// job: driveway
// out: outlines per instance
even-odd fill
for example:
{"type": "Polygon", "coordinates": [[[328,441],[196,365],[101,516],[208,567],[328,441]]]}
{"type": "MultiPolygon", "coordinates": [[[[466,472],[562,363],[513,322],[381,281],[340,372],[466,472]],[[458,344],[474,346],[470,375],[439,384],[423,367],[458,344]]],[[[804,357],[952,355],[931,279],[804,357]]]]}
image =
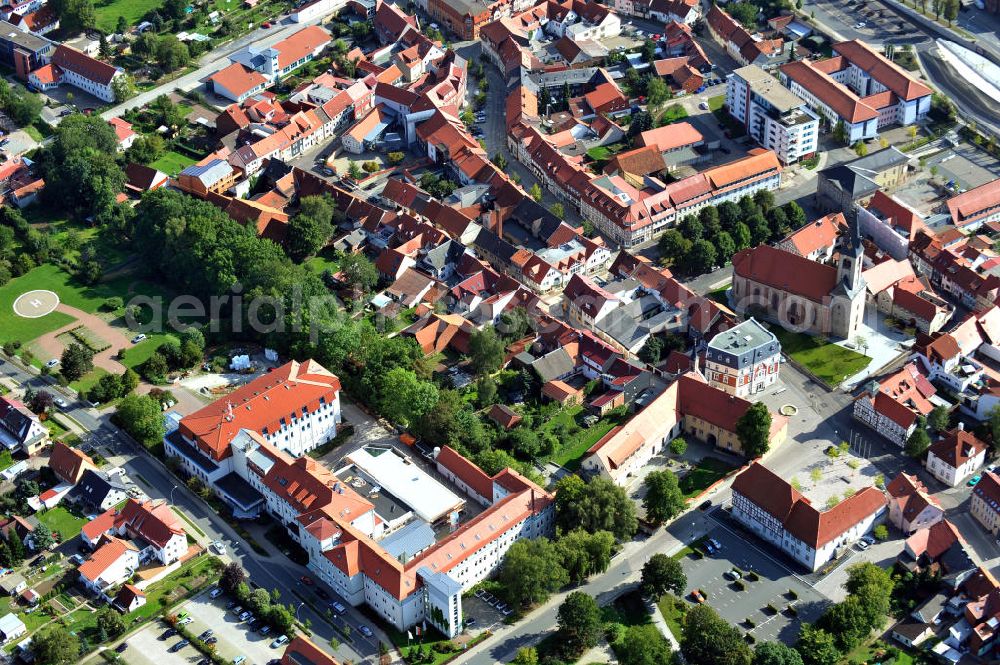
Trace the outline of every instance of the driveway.
{"type": "Polygon", "coordinates": [[[123,329],[112,325],[97,315],[88,313],[61,302],[55,310],[76,318],[74,322],[37,338],[32,344],[38,351],[37,355],[43,360],[50,358],[59,358],[66,347],[56,337],[82,325],[85,326],[98,337],[109,344],[109,348],[94,355],[94,365],[112,373],[121,374],[126,369],[124,365],[112,357],[119,349],[131,347],[131,339],[123,329]]]}

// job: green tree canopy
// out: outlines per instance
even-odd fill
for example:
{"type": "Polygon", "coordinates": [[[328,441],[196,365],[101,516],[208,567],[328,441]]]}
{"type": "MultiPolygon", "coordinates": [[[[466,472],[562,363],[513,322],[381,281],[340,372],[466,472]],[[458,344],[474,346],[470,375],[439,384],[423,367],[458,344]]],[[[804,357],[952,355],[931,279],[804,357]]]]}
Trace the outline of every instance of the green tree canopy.
{"type": "Polygon", "coordinates": [[[744,455],[751,459],[760,457],[768,451],[770,443],[770,432],[772,421],[771,415],[766,405],[762,401],[752,404],[736,423],[736,433],[741,443],[744,455]]]}
{"type": "Polygon", "coordinates": [[[666,640],[659,632],[656,627],[650,624],[630,626],[623,636],[614,646],[615,654],[620,665],[662,665],[673,662],[670,647],[666,640]]]}
{"type": "Polygon", "coordinates": [[[93,369],[93,352],[88,348],[79,343],[73,342],[68,345],[64,350],[61,358],[60,371],[65,378],[71,382],[78,380],[93,369]]]}
{"type": "Polygon", "coordinates": [[[565,530],[580,528],[592,533],[603,530],[611,532],[620,540],[627,540],[634,535],[638,527],[634,504],[624,489],[616,485],[608,479],[596,477],[585,483],[579,476],[570,475],[563,478],[557,483],[556,502],[556,511],[557,523],[565,530]]]}
{"type": "Polygon", "coordinates": [[[706,605],[697,605],[687,611],[680,640],[682,653],[690,665],[751,665],[752,655],[749,647],[744,640],[740,631],[721,618],[714,609],[706,605]]]}
{"type": "Polygon", "coordinates": [[[117,407],[115,418],[125,430],[144,446],[149,447],[161,441],[165,433],[165,429],[162,409],[159,401],[148,395],[140,395],[132,393],[121,399],[117,407]]]}
{"type": "Polygon", "coordinates": [[[670,470],[650,471],[645,480],[646,493],[643,499],[643,505],[648,519],[655,524],[661,524],[672,519],[682,511],[686,504],[685,498],[679,487],[676,476],[670,470]]]}
{"type": "Polygon", "coordinates": [[[35,662],[39,665],[69,665],[78,661],[80,654],[80,643],[78,638],[61,625],[53,622],[43,627],[32,636],[32,651],[35,657],[35,662]]]}
{"type": "Polygon", "coordinates": [[[773,641],[757,643],[754,652],[753,665],[803,665],[802,657],[796,650],[781,642],[773,641]]]}
{"type": "Polygon", "coordinates": [[[558,638],[561,644],[561,651],[568,657],[577,658],[585,651],[596,645],[600,637],[602,628],[601,611],[597,603],[593,597],[581,591],[576,591],[569,594],[558,610],[558,638]]]}
{"type": "Polygon", "coordinates": [[[640,587],[644,594],[657,599],[669,591],[679,596],[683,594],[687,584],[687,579],[679,562],[675,559],[662,553],[656,553],[643,565],[640,587]]]}
{"type": "Polygon", "coordinates": [[[299,262],[316,253],[325,246],[333,232],[332,218],[336,206],[330,196],[308,196],[301,199],[299,211],[292,217],[289,223],[285,240],[288,253],[293,260],[299,262]]]}
{"type": "Polygon", "coordinates": [[[506,553],[497,576],[507,594],[507,599],[516,606],[521,607],[543,602],[555,591],[566,585],[570,579],[560,562],[558,552],[554,544],[545,537],[532,539],[520,539],[513,543],[506,553]]]}
{"type": "Polygon", "coordinates": [[[473,368],[477,374],[491,374],[500,368],[504,358],[505,346],[493,327],[488,326],[480,330],[473,332],[469,338],[470,359],[473,368]]]}

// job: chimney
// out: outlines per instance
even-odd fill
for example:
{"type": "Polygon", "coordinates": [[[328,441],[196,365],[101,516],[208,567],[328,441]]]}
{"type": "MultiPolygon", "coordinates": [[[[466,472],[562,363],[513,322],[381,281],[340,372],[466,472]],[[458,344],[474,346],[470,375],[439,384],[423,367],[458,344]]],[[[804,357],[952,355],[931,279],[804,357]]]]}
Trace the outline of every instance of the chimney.
{"type": "Polygon", "coordinates": [[[958,424],[957,429],[961,431],[964,431],[965,427],[965,423],[960,421],[958,424]]]}

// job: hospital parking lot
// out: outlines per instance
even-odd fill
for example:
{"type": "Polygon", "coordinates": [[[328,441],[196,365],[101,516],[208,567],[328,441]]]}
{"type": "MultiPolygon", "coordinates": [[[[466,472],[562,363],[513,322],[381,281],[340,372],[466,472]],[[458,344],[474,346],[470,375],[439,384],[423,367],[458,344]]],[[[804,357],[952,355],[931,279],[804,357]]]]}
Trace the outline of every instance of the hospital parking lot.
{"type": "MultiPolygon", "coordinates": [[[[186,625],[187,630],[197,637],[210,628],[216,640],[217,652],[229,663],[239,656],[244,656],[248,665],[262,665],[280,657],[285,648],[269,648],[276,635],[272,634],[265,636],[250,631],[248,625],[226,610],[227,599],[224,595],[215,600],[211,599],[207,591],[176,609],[178,616],[186,612],[192,621],[186,625]]],[[[169,626],[158,620],[128,639],[128,647],[122,655],[122,660],[131,665],[192,665],[202,659],[203,655],[189,645],[177,651],[171,649],[183,639],[178,634],[164,639],[169,626]]]]}
{"type": "Polygon", "coordinates": [[[691,603],[691,592],[697,588],[705,595],[707,604],[713,607],[726,620],[752,635],[758,641],[779,639],[786,642],[793,642],[802,622],[812,622],[821,614],[828,601],[821,595],[798,579],[784,564],[775,559],[776,553],[768,552],[763,543],[754,542],[718,524],[707,536],[721,544],[721,550],[713,554],[708,554],[700,560],[687,555],[681,562],[688,580],[685,598],[691,603]],[[745,589],[741,591],[730,573],[735,567],[740,571],[745,589]]]}

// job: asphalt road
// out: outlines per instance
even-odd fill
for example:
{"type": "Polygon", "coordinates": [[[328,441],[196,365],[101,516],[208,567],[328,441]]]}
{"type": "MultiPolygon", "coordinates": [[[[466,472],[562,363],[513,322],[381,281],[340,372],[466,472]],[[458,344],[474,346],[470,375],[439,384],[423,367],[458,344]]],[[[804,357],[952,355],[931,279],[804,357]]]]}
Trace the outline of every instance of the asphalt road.
{"type": "MultiPolygon", "coordinates": [[[[310,574],[307,569],[292,562],[281,554],[274,558],[257,555],[237,533],[173,476],[157,461],[110,422],[110,414],[100,414],[84,406],[71,392],[63,391],[46,379],[30,373],[6,360],[0,360],[0,373],[13,379],[23,386],[60,393],[70,404],[63,412],[91,434],[90,443],[102,449],[109,462],[125,468],[129,477],[142,485],[141,489],[151,498],[165,498],[178,508],[204,532],[208,541],[221,540],[227,544],[228,558],[241,562],[249,577],[265,588],[278,588],[284,602],[298,605],[303,595],[318,607],[323,602],[299,581],[302,575],[310,574]]],[[[307,604],[299,609],[298,618],[311,620],[314,641],[339,658],[359,663],[376,662],[378,643],[361,635],[356,629],[362,623],[378,630],[371,621],[352,608],[341,618],[336,618],[339,627],[346,623],[351,626],[351,642],[346,645],[342,634],[338,633],[307,604]],[[336,650],[331,649],[329,643],[332,637],[342,643],[336,650]]]]}

